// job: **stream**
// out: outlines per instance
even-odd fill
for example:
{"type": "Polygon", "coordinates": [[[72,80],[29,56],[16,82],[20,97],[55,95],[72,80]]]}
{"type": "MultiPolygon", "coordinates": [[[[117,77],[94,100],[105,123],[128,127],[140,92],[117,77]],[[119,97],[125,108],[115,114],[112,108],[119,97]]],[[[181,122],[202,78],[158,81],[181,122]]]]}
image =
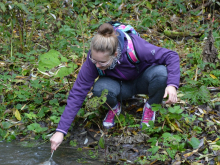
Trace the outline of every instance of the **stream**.
{"type": "MultiPolygon", "coordinates": [[[[39,165],[44,162],[49,160],[50,156],[51,156],[50,149],[50,144],[48,143],[39,145],[36,147],[26,147],[19,145],[18,146],[18,142],[11,142],[9,143],[0,141],[0,164],[3,165],[39,165]]],[[[51,165],[68,165],[72,164],[77,165],[87,164],[91,165],[95,164],[96,165],[101,165],[104,163],[100,161],[99,162],[98,158],[94,158],[92,154],[88,154],[89,152],[88,150],[78,151],[77,152],[77,148],[73,148],[68,146],[62,145],[55,151],[52,158],[51,165]]]]}

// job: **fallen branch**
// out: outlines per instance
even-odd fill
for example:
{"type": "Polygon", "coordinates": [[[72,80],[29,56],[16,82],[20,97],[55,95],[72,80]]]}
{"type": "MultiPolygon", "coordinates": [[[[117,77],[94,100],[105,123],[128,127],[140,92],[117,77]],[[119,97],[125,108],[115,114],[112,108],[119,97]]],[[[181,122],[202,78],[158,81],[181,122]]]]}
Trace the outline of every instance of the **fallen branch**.
{"type": "Polygon", "coordinates": [[[220,87],[207,87],[207,89],[211,92],[220,92],[220,87]]]}
{"type": "Polygon", "coordinates": [[[206,7],[213,3],[214,2],[210,1],[200,6],[195,9],[189,11],[188,14],[192,13],[193,12],[197,12],[195,11],[201,10],[201,9],[206,7]]]}
{"type": "Polygon", "coordinates": [[[178,32],[174,31],[164,30],[164,34],[169,37],[171,38],[184,37],[189,36],[196,37],[200,37],[201,36],[203,32],[188,32],[190,31],[182,32],[178,32]]]}

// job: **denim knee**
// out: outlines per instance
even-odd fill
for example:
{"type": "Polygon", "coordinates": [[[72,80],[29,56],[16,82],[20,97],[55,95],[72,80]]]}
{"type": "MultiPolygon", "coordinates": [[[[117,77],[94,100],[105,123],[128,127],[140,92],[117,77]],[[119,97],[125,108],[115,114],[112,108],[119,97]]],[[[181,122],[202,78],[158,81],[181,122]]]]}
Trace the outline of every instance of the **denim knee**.
{"type": "Polygon", "coordinates": [[[157,65],[156,67],[155,65],[153,69],[152,67],[150,74],[149,72],[149,77],[151,75],[153,77],[167,77],[167,70],[166,66],[162,65],[157,65]]]}
{"type": "Polygon", "coordinates": [[[114,107],[117,103],[117,96],[119,95],[120,91],[120,85],[118,81],[110,78],[108,77],[103,77],[105,78],[101,78],[95,83],[92,91],[94,96],[96,96],[100,97],[102,93],[103,90],[106,89],[108,90],[107,100],[106,102],[112,107],[114,107]]]}

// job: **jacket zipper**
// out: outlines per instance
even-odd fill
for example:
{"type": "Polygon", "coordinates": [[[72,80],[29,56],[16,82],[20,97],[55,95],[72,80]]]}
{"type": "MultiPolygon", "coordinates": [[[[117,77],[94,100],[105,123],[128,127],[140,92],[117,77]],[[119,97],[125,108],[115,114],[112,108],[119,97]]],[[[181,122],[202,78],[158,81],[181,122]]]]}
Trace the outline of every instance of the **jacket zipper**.
{"type": "Polygon", "coordinates": [[[119,69],[115,68],[120,75],[121,76],[126,80],[128,80],[120,71],[119,69]]]}

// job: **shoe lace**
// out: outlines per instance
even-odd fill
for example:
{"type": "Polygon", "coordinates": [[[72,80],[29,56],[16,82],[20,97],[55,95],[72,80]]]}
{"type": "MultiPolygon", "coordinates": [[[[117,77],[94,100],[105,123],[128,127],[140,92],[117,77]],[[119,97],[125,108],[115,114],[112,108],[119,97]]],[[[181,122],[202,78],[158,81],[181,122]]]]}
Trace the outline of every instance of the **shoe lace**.
{"type": "Polygon", "coordinates": [[[109,112],[107,116],[107,120],[111,120],[114,119],[114,117],[117,111],[117,109],[116,110],[113,110],[113,111],[111,110],[109,112]],[[114,112],[113,112],[114,111],[114,112]]]}
{"type": "Polygon", "coordinates": [[[154,112],[150,109],[146,108],[144,116],[144,119],[151,119],[153,115],[154,112]]]}

